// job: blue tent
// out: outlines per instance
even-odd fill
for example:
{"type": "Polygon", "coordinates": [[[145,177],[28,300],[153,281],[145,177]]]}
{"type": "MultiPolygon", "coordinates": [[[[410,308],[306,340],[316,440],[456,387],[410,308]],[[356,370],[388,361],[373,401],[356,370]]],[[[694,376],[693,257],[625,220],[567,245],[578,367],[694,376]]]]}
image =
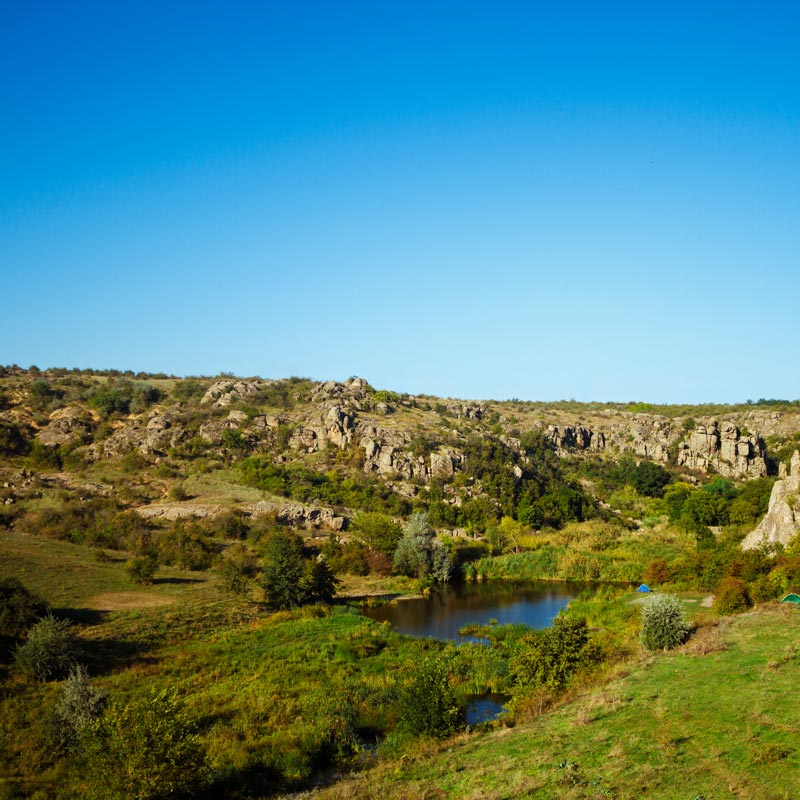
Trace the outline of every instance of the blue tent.
{"type": "Polygon", "coordinates": [[[642,593],[651,593],[651,589],[645,584],[643,583],[638,587],[637,592],[642,593]]]}

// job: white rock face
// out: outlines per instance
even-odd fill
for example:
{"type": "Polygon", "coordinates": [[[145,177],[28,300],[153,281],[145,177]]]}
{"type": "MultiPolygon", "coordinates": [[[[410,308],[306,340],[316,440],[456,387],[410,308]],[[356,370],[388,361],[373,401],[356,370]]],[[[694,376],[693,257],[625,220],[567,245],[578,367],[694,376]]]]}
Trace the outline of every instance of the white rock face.
{"type": "Polygon", "coordinates": [[[800,532],[800,453],[796,450],[792,456],[789,474],[777,481],[773,488],[767,513],[755,530],[750,533],[742,542],[742,548],[748,550],[779,543],[785,546],[800,532]]]}

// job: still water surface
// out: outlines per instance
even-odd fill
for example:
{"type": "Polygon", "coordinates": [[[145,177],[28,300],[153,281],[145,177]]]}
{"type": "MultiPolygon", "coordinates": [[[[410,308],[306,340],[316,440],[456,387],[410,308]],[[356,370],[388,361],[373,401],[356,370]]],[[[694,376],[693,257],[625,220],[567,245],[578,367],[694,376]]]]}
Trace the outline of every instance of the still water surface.
{"type": "Polygon", "coordinates": [[[427,597],[400,600],[392,604],[364,609],[364,614],[379,621],[388,621],[401,633],[416,637],[463,642],[480,640],[474,637],[460,635],[459,630],[468,625],[488,625],[492,619],[499,624],[519,623],[534,628],[547,628],[556,615],[583,591],[590,587],[587,583],[541,582],[519,583],[491,582],[483,584],[468,584],[458,587],[448,586],[437,590],[427,597]]]}

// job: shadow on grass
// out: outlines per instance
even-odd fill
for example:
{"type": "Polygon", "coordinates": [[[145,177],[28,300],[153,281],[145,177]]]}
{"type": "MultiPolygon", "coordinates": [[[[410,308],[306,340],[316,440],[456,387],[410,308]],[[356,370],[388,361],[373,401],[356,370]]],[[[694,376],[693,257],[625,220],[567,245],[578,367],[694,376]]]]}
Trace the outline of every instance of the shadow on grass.
{"type": "Polygon", "coordinates": [[[230,800],[242,798],[261,798],[275,794],[284,787],[279,771],[269,765],[260,762],[247,765],[238,769],[223,770],[215,775],[210,785],[203,794],[204,797],[220,800],[230,800]]]}
{"type": "Polygon", "coordinates": [[[74,624],[84,626],[102,624],[107,618],[109,612],[101,610],[85,608],[55,608],[51,609],[54,616],[61,619],[65,619],[74,624]]]}
{"type": "Polygon", "coordinates": [[[185,578],[170,577],[168,578],[156,578],[152,580],[152,585],[162,585],[169,584],[178,585],[197,584],[205,582],[199,579],[185,578]]]}
{"type": "Polygon", "coordinates": [[[77,658],[80,663],[84,664],[91,675],[97,675],[108,674],[120,669],[140,665],[157,663],[157,659],[152,653],[152,646],[139,641],[113,638],[104,638],[100,639],[80,639],[77,658]]]}

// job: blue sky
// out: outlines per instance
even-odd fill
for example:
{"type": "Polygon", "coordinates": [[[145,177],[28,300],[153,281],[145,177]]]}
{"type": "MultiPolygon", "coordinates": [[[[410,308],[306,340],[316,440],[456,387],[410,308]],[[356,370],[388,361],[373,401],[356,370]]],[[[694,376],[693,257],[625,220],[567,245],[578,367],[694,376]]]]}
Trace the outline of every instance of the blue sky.
{"type": "Polygon", "coordinates": [[[0,268],[4,301],[0,321],[0,364],[130,369],[185,374],[299,375],[323,379],[362,375],[378,388],[458,397],[727,403],[763,397],[797,398],[800,274],[800,5],[788,2],[303,2],[6,2],[0,5],[0,268]]]}

